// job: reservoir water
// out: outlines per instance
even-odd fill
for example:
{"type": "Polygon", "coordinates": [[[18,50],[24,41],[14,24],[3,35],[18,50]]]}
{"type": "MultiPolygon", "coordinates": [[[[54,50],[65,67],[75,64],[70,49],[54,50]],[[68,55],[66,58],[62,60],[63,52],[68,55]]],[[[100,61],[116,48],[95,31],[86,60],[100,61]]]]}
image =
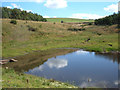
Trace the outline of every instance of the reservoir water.
{"type": "Polygon", "coordinates": [[[46,61],[32,69],[30,69],[27,71],[25,73],[34,75],[47,78],[49,79],[53,79],[58,80],[63,82],[67,82],[71,84],[73,84],[82,88],[83,87],[90,87],[113,88],[117,88],[118,86],[118,64],[119,62],[116,54],[103,54],[92,52],[80,50],[79,50],[63,55],[59,55],[55,57],[49,58],[46,61]]]}

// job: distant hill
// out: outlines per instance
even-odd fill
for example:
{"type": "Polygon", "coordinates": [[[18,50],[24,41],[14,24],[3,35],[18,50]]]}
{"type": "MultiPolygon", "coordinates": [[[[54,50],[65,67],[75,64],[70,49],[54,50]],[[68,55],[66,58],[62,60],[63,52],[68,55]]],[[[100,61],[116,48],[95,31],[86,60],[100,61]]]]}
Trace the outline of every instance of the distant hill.
{"type": "Polygon", "coordinates": [[[116,13],[115,13],[112,15],[107,16],[103,18],[97,19],[95,21],[95,25],[112,25],[116,24],[120,25],[120,12],[116,13]]]}
{"type": "Polygon", "coordinates": [[[47,20],[40,15],[39,15],[36,13],[29,12],[22,10],[16,8],[12,9],[5,7],[0,7],[0,8],[2,11],[2,18],[16,19],[23,20],[29,20],[38,21],[42,21],[46,22],[47,20]]]}
{"type": "Polygon", "coordinates": [[[48,22],[62,22],[60,21],[67,22],[94,22],[94,20],[90,19],[91,20],[87,19],[80,19],[68,18],[46,18],[48,22]]]}

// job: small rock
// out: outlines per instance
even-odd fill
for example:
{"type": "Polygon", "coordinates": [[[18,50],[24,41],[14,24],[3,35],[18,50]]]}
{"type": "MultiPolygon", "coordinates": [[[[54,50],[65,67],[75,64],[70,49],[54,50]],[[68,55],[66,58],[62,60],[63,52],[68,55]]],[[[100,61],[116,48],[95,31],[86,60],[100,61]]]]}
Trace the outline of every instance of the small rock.
{"type": "Polygon", "coordinates": [[[9,62],[16,62],[18,60],[12,59],[10,59],[9,62]]]}
{"type": "Polygon", "coordinates": [[[27,81],[26,79],[27,83],[29,82],[28,78],[27,81]]]}
{"type": "Polygon", "coordinates": [[[85,42],[87,42],[91,39],[89,37],[85,42]]]}
{"type": "Polygon", "coordinates": [[[88,78],[88,82],[91,82],[93,80],[90,78],[88,78]]]}
{"type": "Polygon", "coordinates": [[[50,79],[50,82],[54,82],[54,79],[50,79]]]}
{"type": "Polygon", "coordinates": [[[5,67],[5,69],[8,69],[8,67],[5,67]]]}
{"type": "Polygon", "coordinates": [[[0,82],[3,82],[5,80],[0,80],[0,82]]]}
{"type": "Polygon", "coordinates": [[[112,46],[112,44],[107,44],[110,46],[112,46]]]}

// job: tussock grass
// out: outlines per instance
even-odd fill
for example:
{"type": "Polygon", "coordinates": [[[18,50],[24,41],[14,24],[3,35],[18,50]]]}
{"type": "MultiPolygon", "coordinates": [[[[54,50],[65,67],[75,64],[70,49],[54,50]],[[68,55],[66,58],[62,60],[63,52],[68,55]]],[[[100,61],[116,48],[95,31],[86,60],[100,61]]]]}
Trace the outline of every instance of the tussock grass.
{"type": "Polygon", "coordinates": [[[37,77],[32,75],[25,74],[16,72],[12,69],[4,69],[3,67],[2,72],[2,79],[3,77],[2,83],[2,87],[5,88],[77,88],[76,86],[70,85],[70,84],[57,81],[56,81],[52,79],[48,79],[50,80],[41,77],[37,77]]]}

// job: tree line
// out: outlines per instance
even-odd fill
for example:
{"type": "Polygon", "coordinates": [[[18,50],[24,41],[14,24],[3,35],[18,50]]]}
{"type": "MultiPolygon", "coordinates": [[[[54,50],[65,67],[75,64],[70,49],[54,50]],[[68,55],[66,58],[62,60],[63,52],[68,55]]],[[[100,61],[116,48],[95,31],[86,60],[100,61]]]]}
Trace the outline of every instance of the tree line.
{"type": "Polygon", "coordinates": [[[0,8],[2,11],[2,18],[7,18],[14,19],[27,20],[40,21],[46,22],[47,20],[40,15],[39,15],[36,13],[28,12],[24,10],[21,10],[16,8],[12,9],[5,7],[0,7],[0,8]]]}
{"type": "Polygon", "coordinates": [[[97,19],[95,21],[95,25],[111,25],[118,24],[120,27],[120,12],[116,13],[115,13],[112,15],[107,16],[103,18],[97,19]]]}

